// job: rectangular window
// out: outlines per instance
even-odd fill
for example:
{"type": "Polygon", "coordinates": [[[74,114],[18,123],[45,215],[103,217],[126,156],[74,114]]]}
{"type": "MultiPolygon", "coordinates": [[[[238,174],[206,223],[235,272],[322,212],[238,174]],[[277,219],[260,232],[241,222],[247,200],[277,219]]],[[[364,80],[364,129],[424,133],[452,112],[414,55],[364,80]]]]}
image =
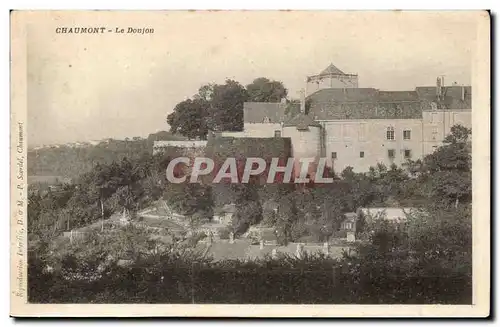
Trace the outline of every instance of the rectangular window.
{"type": "Polygon", "coordinates": [[[403,139],[406,140],[410,140],[411,138],[411,131],[409,130],[404,130],[403,133],[403,139]]]}
{"type": "Polygon", "coordinates": [[[431,123],[437,123],[438,121],[438,114],[436,113],[431,113],[431,123]]]}
{"type": "Polygon", "coordinates": [[[394,158],[395,156],[395,150],[393,149],[389,149],[388,152],[388,157],[390,158],[394,158]]]}
{"type": "Polygon", "coordinates": [[[333,159],[337,159],[337,152],[332,152],[331,157],[333,159]]]}
{"type": "Polygon", "coordinates": [[[275,130],[274,135],[276,137],[281,137],[281,131],[279,130],[275,130]]]}
{"type": "Polygon", "coordinates": [[[360,158],[364,158],[364,153],[365,155],[364,151],[361,151],[360,154],[360,158]]]}
{"type": "Polygon", "coordinates": [[[387,128],[387,132],[386,134],[387,140],[394,140],[395,138],[395,136],[394,129],[390,128],[388,130],[387,128]]]}
{"type": "Polygon", "coordinates": [[[404,150],[404,157],[407,158],[411,158],[411,150],[404,150]]]}

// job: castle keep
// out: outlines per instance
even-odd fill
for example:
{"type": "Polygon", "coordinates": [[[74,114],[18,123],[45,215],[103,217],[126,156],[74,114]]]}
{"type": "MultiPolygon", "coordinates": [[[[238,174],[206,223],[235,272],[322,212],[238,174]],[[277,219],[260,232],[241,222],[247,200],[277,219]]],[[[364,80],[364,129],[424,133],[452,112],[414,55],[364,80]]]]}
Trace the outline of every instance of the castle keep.
{"type": "Polygon", "coordinates": [[[400,165],[408,159],[415,160],[433,152],[441,144],[453,125],[471,126],[471,87],[457,85],[445,86],[443,77],[438,77],[435,86],[422,86],[410,91],[384,91],[373,88],[358,88],[358,75],[344,73],[334,65],[330,65],[318,75],[307,77],[307,88],[303,93],[300,105],[282,103],[256,103],[250,102],[244,104],[244,132],[223,132],[222,136],[239,137],[258,137],[262,138],[287,137],[291,139],[293,157],[328,157],[328,165],[338,173],[350,165],[357,172],[363,172],[378,163],[400,165]]]}
{"type": "MultiPolygon", "coordinates": [[[[208,141],[226,143],[231,140],[241,139],[262,140],[262,145],[270,143],[262,139],[289,138],[292,156],[296,158],[326,157],[328,166],[338,173],[350,165],[357,172],[363,172],[380,162],[388,166],[394,163],[399,166],[409,159],[415,160],[433,152],[450,132],[452,126],[459,125],[471,128],[471,87],[458,85],[445,86],[443,77],[438,77],[434,86],[424,86],[408,91],[384,91],[373,88],[358,88],[358,74],[345,74],[332,64],[318,75],[306,77],[306,89],[302,91],[300,104],[289,103],[284,99],[278,103],[248,102],[244,104],[244,129],[240,132],[220,132],[217,137],[218,141],[208,141]]],[[[154,143],[159,152],[163,146],[184,146],[175,141],[164,142],[160,141],[154,143]]],[[[198,141],[192,148],[206,148],[207,141],[198,141]]]]}

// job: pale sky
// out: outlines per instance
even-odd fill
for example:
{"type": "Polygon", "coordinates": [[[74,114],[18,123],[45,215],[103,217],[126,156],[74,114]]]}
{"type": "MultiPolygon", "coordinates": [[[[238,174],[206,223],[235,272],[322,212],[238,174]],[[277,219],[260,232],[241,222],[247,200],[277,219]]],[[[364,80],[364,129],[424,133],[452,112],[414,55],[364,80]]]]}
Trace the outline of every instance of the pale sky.
{"type": "Polygon", "coordinates": [[[471,85],[471,60],[475,45],[477,14],[458,13],[398,12],[189,12],[104,12],[43,13],[33,14],[32,23],[28,31],[28,139],[30,145],[140,136],[169,128],[165,120],[177,103],[195,94],[200,86],[210,82],[223,83],[226,78],[233,78],[244,85],[261,76],[282,81],[288,89],[291,96],[297,98],[307,75],[317,74],[332,63],[345,72],[359,74],[359,87],[373,87],[385,90],[412,90],[417,86],[434,86],[437,75],[445,75],[445,84],[457,83],[471,85]],[[74,27],[119,27],[154,28],[154,34],[140,35],[106,33],[97,35],[55,34],[55,28],[59,26],[74,27]]]}

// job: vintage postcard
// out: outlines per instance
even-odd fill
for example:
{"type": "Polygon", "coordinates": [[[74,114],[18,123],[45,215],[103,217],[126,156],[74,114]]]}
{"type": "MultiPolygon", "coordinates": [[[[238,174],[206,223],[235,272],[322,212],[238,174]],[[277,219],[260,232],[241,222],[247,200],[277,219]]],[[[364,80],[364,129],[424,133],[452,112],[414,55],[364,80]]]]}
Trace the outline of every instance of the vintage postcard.
{"type": "Polygon", "coordinates": [[[15,11],[11,12],[11,316],[80,316],[301,317],[487,317],[490,313],[490,21],[488,11],[15,11]]]}

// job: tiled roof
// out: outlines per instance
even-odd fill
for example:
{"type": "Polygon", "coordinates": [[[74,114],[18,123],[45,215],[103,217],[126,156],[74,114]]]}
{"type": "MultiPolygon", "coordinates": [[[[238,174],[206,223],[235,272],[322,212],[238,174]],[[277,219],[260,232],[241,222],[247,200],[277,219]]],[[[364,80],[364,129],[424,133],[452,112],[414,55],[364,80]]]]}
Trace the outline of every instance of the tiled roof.
{"type": "Polygon", "coordinates": [[[297,115],[300,113],[300,103],[298,102],[294,103],[288,103],[285,109],[285,116],[284,121],[288,120],[297,115]]]}
{"type": "Polygon", "coordinates": [[[406,101],[419,101],[418,95],[416,91],[378,91],[377,97],[377,101],[380,102],[406,101]]]}
{"type": "Polygon", "coordinates": [[[446,86],[442,88],[442,98],[438,100],[436,88],[435,86],[429,86],[427,87],[417,87],[416,91],[422,103],[424,110],[432,110],[432,102],[436,103],[438,109],[472,109],[471,86],[446,86]],[[462,91],[464,96],[464,100],[462,100],[462,91]]]}
{"type": "MultiPolygon", "coordinates": [[[[435,85],[427,87],[418,87],[413,91],[383,91],[373,88],[331,88],[319,90],[307,97],[307,102],[309,106],[308,114],[312,120],[363,119],[421,119],[423,110],[442,109],[471,109],[471,86],[447,86],[442,88],[442,98],[438,99],[435,85]]],[[[279,103],[245,103],[245,123],[263,122],[266,116],[273,123],[283,121],[290,126],[296,120],[304,120],[303,116],[299,119],[299,104],[283,105],[279,103]]]]}
{"type": "Polygon", "coordinates": [[[313,120],[309,115],[306,115],[301,113],[293,117],[283,124],[283,127],[289,127],[294,126],[298,128],[296,129],[302,130],[306,130],[310,126],[322,127],[321,126],[321,125],[313,120]]]}
{"type": "Polygon", "coordinates": [[[389,207],[385,208],[360,208],[358,212],[360,212],[374,219],[382,218],[393,221],[396,220],[403,220],[407,218],[407,215],[415,210],[414,208],[404,208],[389,207]]]}
{"type": "Polygon", "coordinates": [[[316,120],[330,120],[353,119],[418,119],[422,117],[422,109],[419,102],[399,103],[379,103],[374,102],[370,103],[342,103],[318,104],[312,104],[309,114],[316,120]]]}
{"type": "Polygon", "coordinates": [[[416,92],[412,91],[382,91],[372,88],[351,88],[347,89],[324,89],[311,94],[308,98],[311,104],[308,114],[316,120],[357,119],[370,119],[421,118],[422,113],[421,104],[416,92]]]}
{"type": "Polygon", "coordinates": [[[343,72],[334,65],[332,64],[329,65],[329,66],[322,71],[319,75],[332,75],[330,74],[337,75],[345,75],[345,73],[343,72]]]}
{"type": "Polygon", "coordinates": [[[335,101],[336,102],[359,102],[374,101],[377,96],[378,90],[373,88],[328,88],[326,89],[322,89],[315,92],[308,96],[311,101],[317,103],[322,103],[335,101]]]}
{"type": "Polygon", "coordinates": [[[282,122],[284,117],[285,105],[281,103],[255,102],[244,102],[244,123],[264,123],[265,119],[268,118],[270,123],[278,123],[282,122]]]}

